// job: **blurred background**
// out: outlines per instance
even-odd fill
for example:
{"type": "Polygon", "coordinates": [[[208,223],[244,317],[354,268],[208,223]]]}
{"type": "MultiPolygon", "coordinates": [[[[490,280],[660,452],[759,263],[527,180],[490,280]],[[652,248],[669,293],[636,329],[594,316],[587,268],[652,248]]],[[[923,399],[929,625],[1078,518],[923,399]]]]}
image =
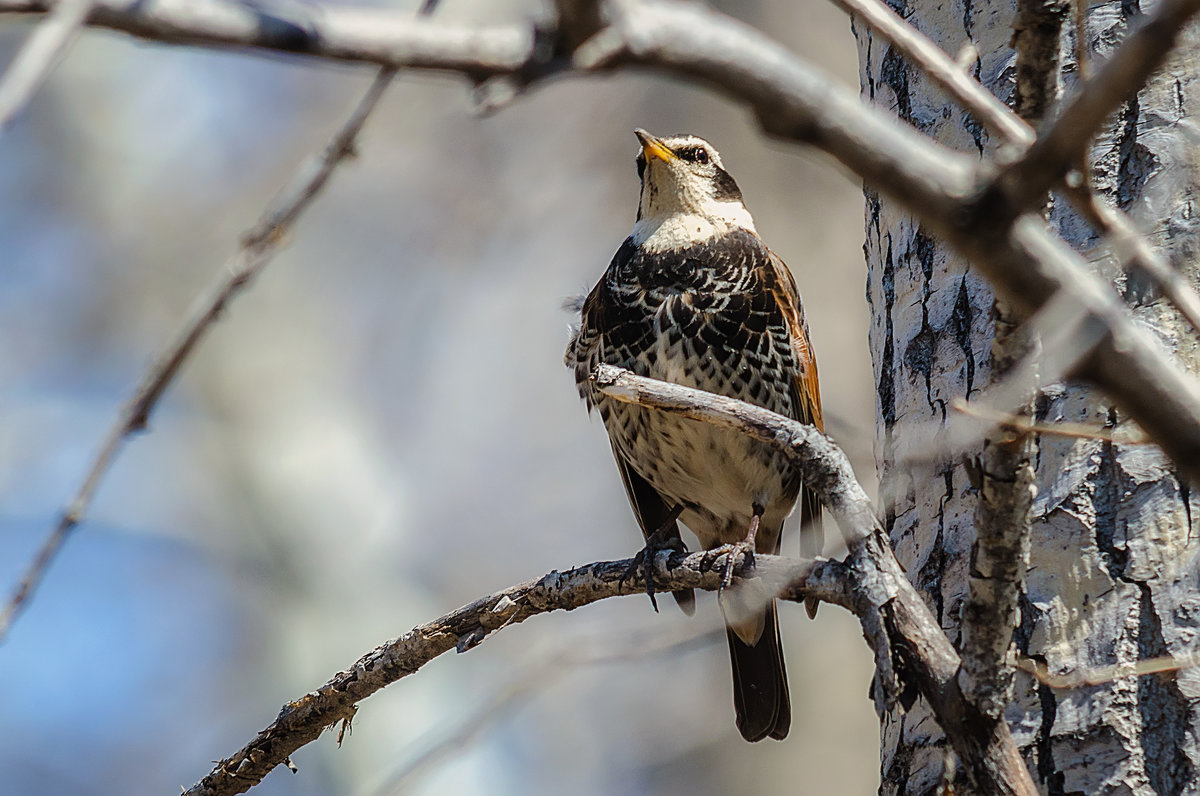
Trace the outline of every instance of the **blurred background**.
{"type": "MultiPolygon", "coordinates": [[[[702,134],[720,149],[767,241],[791,266],[801,287],[818,356],[829,428],[872,484],[873,389],[867,349],[860,186],[820,154],[767,142],[740,108],[700,90],[646,74],[553,81],[487,118],[476,113],[466,83],[452,79],[401,74],[360,138],[361,158],[344,166],[258,282],[230,308],[103,484],[96,503],[0,651],[0,790],[7,794],[168,794],[189,786],[273,719],[282,703],[315,687],[381,642],[485,594],[558,568],[632,555],[642,544],[597,418],[589,418],[561,361],[570,320],[561,303],[595,283],[633,222],[637,200],[633,128],[702,134]]],[[[270,198],[341,123],[372,79],[372,68],[152,45],[111,33],[87,30],[20,120],[0,140],[0,587],[6,597],[79,481],[135,381],[270,198]]],[[[714,600],[705,595],[693,620],[666,602],[657,616],[643,597],[614,600],[506,629],[466,655],[448,655],[365,702],[342,749],[329,733],[294,756],[299,775],[277,768],[255,794],[520,793],[718,794],[736,792],[871,794],[878,784],[877,726],[867,694],[872,661],[852,616],[827,606],[810,622],[796,604],[781,608],[795,718],[788,740],[746,745],[735,731],[727,659],[714,600]]],[[[856,86],[856,56],[847,18],[823,3],[727,2],[719,5],[856,86]]],[[[437,16],[464,23],[521,20],[548,13],[537,1],[444,0],[437,16]]],[[[32,28],[30,21],[0,21],[0,63],[6,64],[32,28]]]]}

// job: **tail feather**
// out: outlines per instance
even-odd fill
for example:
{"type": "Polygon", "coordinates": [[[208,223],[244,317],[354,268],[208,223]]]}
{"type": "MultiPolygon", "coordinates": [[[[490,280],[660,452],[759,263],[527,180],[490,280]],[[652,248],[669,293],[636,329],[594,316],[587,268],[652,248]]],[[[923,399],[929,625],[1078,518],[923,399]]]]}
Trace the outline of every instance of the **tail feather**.
{"type": "MultiPolygon", "coordinates": [[[[824,541],[824,532],[822,520],[822,506],[815,493],[806,488],[801,491],[800,504],[800,516],[801,520],[800,535],[800,547],[801,555],[806,558],[815,558],[823,553],[824,541]]],[[[806,612],[810,618],[815,618],[819,605],[819,601],[810,598],[805,601],[806,612]]]]}
{"type": "Polygon", "coordinates": [[[733,629],[726,628],[733,675],[733,688],[737,727],[746,741],[755,742],[768,737],[781,740],[787,736],[790,725],[790,701],[774,600],[766,610],[762,635],[756,645],[748,645],[740,639],[733,629]]]}

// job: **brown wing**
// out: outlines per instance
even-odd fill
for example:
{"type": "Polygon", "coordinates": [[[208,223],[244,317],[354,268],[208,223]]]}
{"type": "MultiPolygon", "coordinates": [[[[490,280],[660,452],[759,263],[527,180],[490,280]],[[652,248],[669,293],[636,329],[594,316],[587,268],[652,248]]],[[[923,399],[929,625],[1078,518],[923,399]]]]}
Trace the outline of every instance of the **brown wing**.
{"type": "MultiPolygon", "coordinates": [[[[824,431],[816,360],[810,341],[798,290],[789,269],[778,256],[770,252],[770,264],[774,272],[774,293],[777,304],[781,308],[788,323],[793,351],[796,359],[797,369],[794,379],[794,397],[799,421],[810,423],[819,430],[824,431]]],[[[821,504],[815,492],[804,487],[800,494],[800,547],[802,556],[810,558],[820,555],[823,550],[824,540],[821,504]]],[[[815,617],[818,604],[814,599],[805,602],[809,617],[815,617]]]]}
{"type": "Polygon", "coordinates": [[[789,327],[791,341],[797,364],[797,370],[794,382],[794,397],[799,411],[797,419],[813,425],[820,430],[824,431],[816,360],[811,345],[799,293],[792,275],[787,267],[778,256],[770,252],[770,265],[774,272],[773,291],[777,304],[782,310],[789,327]]]}

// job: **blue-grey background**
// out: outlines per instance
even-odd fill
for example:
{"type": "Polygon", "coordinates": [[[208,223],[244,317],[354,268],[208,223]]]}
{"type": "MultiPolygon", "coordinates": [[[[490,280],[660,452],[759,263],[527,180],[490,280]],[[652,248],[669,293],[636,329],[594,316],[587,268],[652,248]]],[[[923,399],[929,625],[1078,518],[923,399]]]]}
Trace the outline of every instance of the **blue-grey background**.
{"type": "MultiPolygon", "coordinates": [[[[829,426],[870,482],[872,406],[862,266],[862,198],[857,183],[820,154],[767,142],[741,108],[698,89],[644,74],[554,81],[486,119],[474,112],[468,86],[454,79],[402,74],[360,138],[361,158],[344,166],[258,282],[230,308],[106,480],[89,515],[0,650],[0,792],[9,794],[171,794],[192,783],[274,718],[281,704],[316,686],[382,641],[484,594],[556,568],[630,555],[641,545],[598,420],[587,417],[561,360],[569,319],[560,304],[597,280],[637,210],[633,126],[709,137],[739,181],[762,234],[793,268],[803,292],[819,361],[829,426]]],[[[370,81],[373,71],[296,59],[153,45],[104,31],[86,31],[0,145],[0,583],[6,595],[78,482],[132,385],[272,195],[344,119],[370,81]]],[[[711,598],[690,621],[668,601],[656,616],[644,598],[623,598],[504,631],[467,655],[449,655],[365,702],[341,750],[328,734],[293,757],[301,772],[274,771],[257,794],[544,793],[759,793],[872,793],[878,780],[875,719],[867,695],[871,659],[852,618],[827,606],[813,623],[793,604],[782,609],[796,723],[786,742],[744,745],[734,729],[726,652],[722,641],[642,656],[650,638],[698,635],[718,624],[711,598]],[[570,648],[616,658],[589,665],[556,664],[570,648]],[[419,754],[435,746],[445,752],[400,781],[395,778],[419,754]]],[[[851,86],[858,80],[848,20],[822,3],[726,3],[725,10],[762,27],[851,86]]],[[[461,22],[511,21],[546,12],[538,3],[445,0],[438,16],[461,22]]],[[[29,21],[0,20],[0,64],[6,64],[32,27],[29,21]]]]}

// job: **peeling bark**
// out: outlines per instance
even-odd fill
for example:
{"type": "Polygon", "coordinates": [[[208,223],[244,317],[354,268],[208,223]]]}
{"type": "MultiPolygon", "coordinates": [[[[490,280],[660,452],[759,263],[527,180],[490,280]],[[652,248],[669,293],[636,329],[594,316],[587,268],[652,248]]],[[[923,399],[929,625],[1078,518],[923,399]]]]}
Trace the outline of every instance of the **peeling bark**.
{"type": "MultiPolygon", "coordinates": [[[[1200,631],[1200,540],[1191,512],[1191,494],[1159,450],[1096,441],[1044,437],[1034,455],[1036,495],[1032,507],[1032,554],[1014,638],[1019,653],[1045,662],[1052,673],[1086,672],[1107,665],[1191,650],[1200,631]]],[[[992,296],[988,283],[891,201],[866,193],[867,292],[872,311],[871,345],[877,389],[876,450],[885,522],[900,561],[951,639],[959,643],[979,495],[960,459],[901,466],[906,451],[926,443],[911,430],[944,419],[951,400],[975,394],[994,377],[992,296]]],[[[1200,673],[1189,670],[1172,677],[1152,676],[1066,690],[1052,690],[1020,672],[1005,715],[1043,794],[1200,794],[1200,673]]],[[[1199,226],[1195,212],[1196,148],[1178,124],[1200,106],[1200,36],[1193,28],[1165,68],[1099,132],[1090,157],[1093,184],[1133,215],[1154,246],[1196,285],[1199,226]]],[[[1016,52],[1010,42],[1018,16],[1016,2],[907,0],[897,11],[951,54],[970,40],[981,54],[973,69],[985,86],[1011,105],[1029,108],[1053,101],[1043,80],[1018,97],[1016,52]]],[[[857,25],[862,92],[922,131],[963,152],[993,153],[998,143],[869,30],[857,25]]],[[[881,769],[883,794],[930,794],[942,776],[945,739],[922,701],[905,714],[896,709],[882,719],[881,769]]],[[[1194,335],[1136,271],[1127,275],[1114,261],[1092,255],[1093,264],[1192,373],[1200,369],[1200,349],[1194,335]]],[[[1054,384],[1037,400],[1035,418],[1121,428],[1127,420],[1094,390],[1072,383],[1054,384]]],[[[1142,11],[1137,0],[1089,5],[1084,48],[1097,63],[1114,49],[1142,11]]],[[[1049,216],[1066,240],[1083,252],[1101,244],[1089,226],[1059,201],[1049,216]]],[[[1058,80],[1067,91],[1076,81],[1074,30],[1067,21],[1056,53],[1042,51],[1029,62],[1060,63],[1058,80]]],[[[1061,20],[1063,7],[1043,2],[1043,10],[1061,20]]]]}

